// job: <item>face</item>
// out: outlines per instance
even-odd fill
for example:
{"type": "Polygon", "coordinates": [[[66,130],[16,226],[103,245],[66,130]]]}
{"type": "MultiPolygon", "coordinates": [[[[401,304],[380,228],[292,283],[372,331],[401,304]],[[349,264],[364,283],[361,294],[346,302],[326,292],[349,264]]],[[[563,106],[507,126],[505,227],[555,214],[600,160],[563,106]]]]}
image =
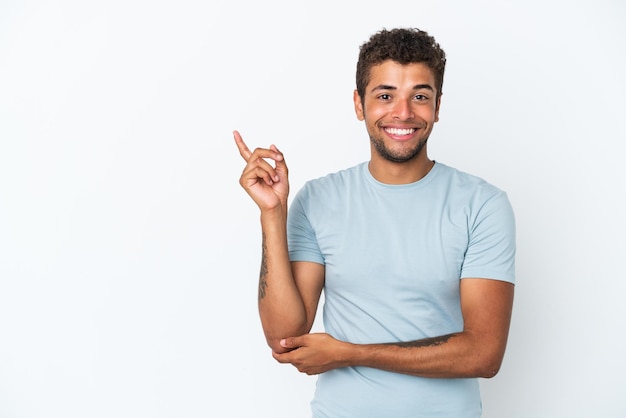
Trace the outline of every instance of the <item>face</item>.
{"type": "Polygon", "coordinates": [[[358,119],[365,122],[372,146],[373,158],[377,156],[392,162],[407,162],[421,157],[426,158],[424,147],[435,123],[438,119],[439,102],[437,95],[433,72],[423,63],[413,63],[404,65],[388,60],[372,68],[370,80],[366,88],[363,101],[355,90],[354,97],[355,109],[358,119]]]}

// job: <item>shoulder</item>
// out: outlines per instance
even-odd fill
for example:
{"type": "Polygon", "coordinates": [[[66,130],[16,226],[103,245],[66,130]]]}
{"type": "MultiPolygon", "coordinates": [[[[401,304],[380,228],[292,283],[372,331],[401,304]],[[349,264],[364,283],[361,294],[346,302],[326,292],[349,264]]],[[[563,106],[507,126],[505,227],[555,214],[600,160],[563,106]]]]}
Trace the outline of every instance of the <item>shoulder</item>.
{"type": "Polygon", "coordinates": [[[454,192],[469,197],[473,196],[477,198],[481,197],[487,199],[497,196],[507,195],[503,190],[481,177],[446,165],[441,163],[437,163],[439,177],[439,181],[447,184],[448,188],[453,189],[454,192]]]}
{"type": "Polygon", "coordinates": [[[360,163],[360,164],[313,179],[307,181],[299,192],[312,193],[331,193],[335,191],[340,191],[357,183],[363,180],[363,169],[367,163],[360,163]]]}

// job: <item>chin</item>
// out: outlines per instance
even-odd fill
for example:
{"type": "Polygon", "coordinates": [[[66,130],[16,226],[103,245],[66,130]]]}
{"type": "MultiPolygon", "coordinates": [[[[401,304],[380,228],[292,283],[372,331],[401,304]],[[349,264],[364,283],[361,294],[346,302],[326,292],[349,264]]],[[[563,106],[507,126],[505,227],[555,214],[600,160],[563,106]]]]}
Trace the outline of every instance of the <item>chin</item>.
{"type": "Polygon", "coordinates": [[[379,140],[372,139],[372,143],[378,155],[384,159],[396,163],[403,163],[415,160],[423,151],[426,144],[426,140],[423,140],[413,148],[409,149],[395,150],[388,148],[383,142],[379,140]]]}

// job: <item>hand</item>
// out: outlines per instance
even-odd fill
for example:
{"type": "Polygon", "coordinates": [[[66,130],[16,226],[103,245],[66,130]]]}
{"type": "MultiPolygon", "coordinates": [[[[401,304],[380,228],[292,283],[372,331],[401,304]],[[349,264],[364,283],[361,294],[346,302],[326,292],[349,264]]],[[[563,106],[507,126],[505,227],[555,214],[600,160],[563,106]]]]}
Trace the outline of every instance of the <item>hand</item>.
{"type": "Polygon", "coordinates": [[[294,366],[301,372],[310,375],[319,374],[337,368],[349,366],[347,359],[347,350],[351,344],[340,341],[325,333],[316,333],[314,334],[306,334],[301,336],[288,338],[281,340],[281,344],[284,348],[292,350],[285,353],[280,353],[272,352],[273,356],[279,363],[288,363],[294,366]]]}
{"type": "Polygon", "coordinates": [[[258,148],[251,152],[244,142],[238,131],[233,131],[234,138],[240,154],[247,163],[240,178],[240,184],[252,198],[261,210],[270,209],[274,209],[280,206],[286,207],[289,190],[288,175],[288,171],[283,154],[279,151],[275,145],[271,145],[269,149],[258,148]],[[274,160],[274,166],[273,166],[266,159],[274,160]]]}

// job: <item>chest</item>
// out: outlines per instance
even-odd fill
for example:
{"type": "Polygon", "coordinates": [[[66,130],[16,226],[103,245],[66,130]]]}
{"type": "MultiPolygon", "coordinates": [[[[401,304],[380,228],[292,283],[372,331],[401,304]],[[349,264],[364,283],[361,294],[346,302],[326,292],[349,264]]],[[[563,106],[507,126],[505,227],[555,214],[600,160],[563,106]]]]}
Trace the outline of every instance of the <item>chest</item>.
{"type": "Polygon", "coordinates": [[[397,199],[370,199],[366,202],[348,201],[328,209],[322,219],[313,219],[318,244],[326,262],[326,286],[353,285],[356,280],[361,287],[371,285],[376,289],[382,285],[393,284],[394,288],[409,291],[429,292],[442,287],[458,287],[458,282],[469,240],[468,213],[463,207],[450,205],[445,199],[425,199],[409,196],[397,199]]]}

